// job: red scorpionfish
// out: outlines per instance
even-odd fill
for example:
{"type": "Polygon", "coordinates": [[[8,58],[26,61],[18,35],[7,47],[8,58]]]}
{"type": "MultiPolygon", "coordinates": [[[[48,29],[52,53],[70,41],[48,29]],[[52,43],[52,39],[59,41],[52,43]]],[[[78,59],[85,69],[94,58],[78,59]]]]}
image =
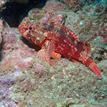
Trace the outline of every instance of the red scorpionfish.
{"type": "Polygon", "coordinates": [[[25,19],[19,26],[19,30],[23,37],[25,38],[32,43],[38,46],[42,49],[46,50],[47,54],[49,58],[54,58],[58,59],[62,56],[70,60],[75,60],[80,62],[86,66],[89,67],[92,72],[96,74],[96,75],[100,80],[102,77],[101,72],[97,65],[93,60],[93,59],[89,57],[90,47],[90,45],[88,43],[80,41],[77,35],[72,31],[64,25],[64,21],[65,17],[62,15],[54,15],[51,13],[47,13],[46,15],[37,22],[34,22],[29,19],[30,18],[25,18],[25,19]]]}

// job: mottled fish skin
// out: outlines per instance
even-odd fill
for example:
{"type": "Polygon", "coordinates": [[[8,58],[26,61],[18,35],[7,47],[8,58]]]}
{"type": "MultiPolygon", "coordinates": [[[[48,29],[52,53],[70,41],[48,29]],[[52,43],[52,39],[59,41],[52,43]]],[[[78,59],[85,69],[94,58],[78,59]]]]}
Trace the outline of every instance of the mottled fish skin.
{"type": "Polygon", "coordinates": [[[71,30],[62,23],[63,21],[63,16],[59,15],[58,15],[55,17],[47,20],[47,23],[43,24],[35,23],[31,23],[28,18],[19,25],[19,30],[23,37],[25,38],[32,43],[36,45],[37,45],[42,48],[43,47],[47,48],[47,47],[51,50],[70,60],[76,60],[82,63],[86,66],[89,67],[92,72],[96,74],[96,75],[100,80],[102,77],[101,72],[97,65],[89,56],[90,51],[90,47],[89,43],[84,42],[80,41],[77,35],[71,30]],[[48,41],[53,45],[47,46],[48,45],[49,45],[47,41],[48,41]]]}

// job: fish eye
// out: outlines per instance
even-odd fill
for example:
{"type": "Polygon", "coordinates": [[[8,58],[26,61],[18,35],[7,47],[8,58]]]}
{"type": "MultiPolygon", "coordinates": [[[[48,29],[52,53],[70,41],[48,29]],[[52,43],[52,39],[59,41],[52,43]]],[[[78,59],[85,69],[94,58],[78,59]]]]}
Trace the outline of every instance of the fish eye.
{"type": "Polygon", "coordinates": [[[32,27],[30,25],[29,30],[32,30],[32,27]]]}

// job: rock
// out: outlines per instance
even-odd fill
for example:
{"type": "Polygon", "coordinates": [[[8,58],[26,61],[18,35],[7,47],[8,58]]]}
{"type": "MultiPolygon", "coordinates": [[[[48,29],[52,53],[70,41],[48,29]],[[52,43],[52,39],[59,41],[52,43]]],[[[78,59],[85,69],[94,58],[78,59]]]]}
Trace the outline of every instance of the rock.
{"type": "Polygon", "coordinates": [[[64,10],[65,8],[65,4],[62,3],[57,1],[56,2],[50,1],[48,1],[45,6],[44,9],[44,10],[49,11],[53,11],[51,10],[55,11],[64,10]]]}
{"type": "Polygon", "coordinates": [[[0,12],[3,8],[3,7],[7,1],[8,0],[0,0],[0,12]]]}
{"type": "Polygon", "coordinates": [[[82,5],[80,1],[81,0],[64,0],[64,1],[72,10],[76,11],[80,9],[82,5]]]}
{"type": "Polygon", "coordinates": [[[4,32],[2,33],[3,39],[2,54],[2,60],[0,66],[0,70],[1,72],[5,71],[9,71],[9,70],[11,71],[13,69],[17,66],[21,68],[25,68],[30,66],[35,52],[34,49],[29,48],[25,43],[24,44],[20,38],[20,34],[19,34],[17,29],[13,28],[5,28],[4,32]]]}
{"type": "MultiPolygon", "coordinates": [[[[0,20],[0,45],[1,45],[2,39],[2,33],[4,28],[3,21],[4,20],[0,20]]],[[[0,46],[0,47],[1,47],[1,46],[0,46]]]]}

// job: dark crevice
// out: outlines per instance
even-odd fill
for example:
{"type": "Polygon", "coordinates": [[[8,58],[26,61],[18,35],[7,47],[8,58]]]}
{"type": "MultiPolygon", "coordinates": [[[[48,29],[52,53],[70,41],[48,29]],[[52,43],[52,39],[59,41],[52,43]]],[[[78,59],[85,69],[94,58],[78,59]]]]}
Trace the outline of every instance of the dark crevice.
{"type": "Polygon", "coordinates": [[[25,16],[27,16],[29,10],[31,10],[33,8],[42,8],[45,4],[46,0],[36,0],[36,3],[35,0],[29,0],[29,2],[25,4],[18,3],[14,2],[10,2],[6,3],[6,9],[5,9],[1,12],[0,13],[0,18],[1,18],[7,22],[11,27],[17,27],[21,21],[25,16]]]}
{"type": "Polygon", "coordinates": [[[30,42],[26,39],[22,37],[21,38],[21,39],[25,44],[31,48],[36,50],[37,51],[41,49],[41,48],[34,44],[30,42]]]}

